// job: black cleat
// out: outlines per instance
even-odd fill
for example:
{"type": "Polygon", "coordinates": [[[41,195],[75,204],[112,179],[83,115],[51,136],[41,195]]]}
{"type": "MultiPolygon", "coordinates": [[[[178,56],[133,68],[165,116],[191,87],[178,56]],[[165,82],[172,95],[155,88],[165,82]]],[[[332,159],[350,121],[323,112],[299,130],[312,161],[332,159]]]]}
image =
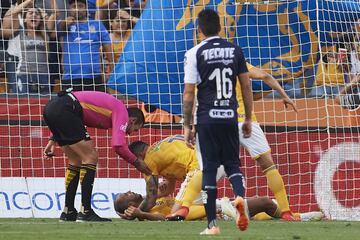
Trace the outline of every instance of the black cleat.
{"type": "Polygon", "coordinates": [[[166,216],[166,221],[184,221],[185,219],[185,217],[178,215],[171,215],[169,216],[170,215],[166,216]]]}
{"type": "Polygon", "coordinates": [[[61,213],[59,221],[61,222],[70,221],[76,221],[78,213],[77,212],[75,208],[73,211],[68,211],[68,213],[63,212],[61,213]]]}
{"type": "Polygon", "coordinates": [[[99,216],[91,209],[84,213],[83,212],[79,212],[77,215],[76,222],[108,222],[113,220],[107,218],[103,218],[99,216]]]}

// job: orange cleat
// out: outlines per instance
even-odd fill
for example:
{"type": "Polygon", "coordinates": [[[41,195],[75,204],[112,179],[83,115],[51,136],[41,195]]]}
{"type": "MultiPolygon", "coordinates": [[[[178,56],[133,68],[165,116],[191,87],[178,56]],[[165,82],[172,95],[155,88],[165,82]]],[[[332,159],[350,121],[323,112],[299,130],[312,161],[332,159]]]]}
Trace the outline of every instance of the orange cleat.
{"type": "Polygon", "coordinates": [[[200,231],[200,235],[219,235],[220,233],[220,229],[221,228],[217,227],[213,226],[215,227],[209,228],[211,229],[207,228],[201,232],[200,231]]]}
{"type": "Polygon", "coordinates": [[[286,221],[295,222],[300,221],[300,219],[294,216],[291,211],[287,211],[283,212],[281,216],[281,220],[286,221]]]}
{"type": "Polygon", "coordinates": [[[245,200],[241,197],[236,197],[236,199],[234,201],[235,208],[236,208],[238,213],[237,215],[236,224],[238,228],[242,231],[245,231],[247,228],[249,223],[249,219],[248,214],[246,210],[246,204],[245,200]]]}
{"type": "Polygon", "coordinates": [[[182,207],[178,209],[175,213],[167,215],[165,218],[167,221],[184,221],[189,212],[189,208],[187,207],[182,206],[182,207]]]}

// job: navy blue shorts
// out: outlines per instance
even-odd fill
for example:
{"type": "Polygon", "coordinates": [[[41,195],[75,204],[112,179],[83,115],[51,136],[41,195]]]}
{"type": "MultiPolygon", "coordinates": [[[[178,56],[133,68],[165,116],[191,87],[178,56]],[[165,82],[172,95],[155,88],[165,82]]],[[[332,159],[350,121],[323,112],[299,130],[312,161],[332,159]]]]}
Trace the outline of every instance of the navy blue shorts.
{"type": "Polygon", "coordinates": [[[224,165],[225,168],[238,167],[240,166],[239,151],[239,137],[238,124],[202,124],[196,126],[197,138],[197,147],[199,164],[203,171],[209,170],[211,171],[217,169],[220,165],[224,165]]]}

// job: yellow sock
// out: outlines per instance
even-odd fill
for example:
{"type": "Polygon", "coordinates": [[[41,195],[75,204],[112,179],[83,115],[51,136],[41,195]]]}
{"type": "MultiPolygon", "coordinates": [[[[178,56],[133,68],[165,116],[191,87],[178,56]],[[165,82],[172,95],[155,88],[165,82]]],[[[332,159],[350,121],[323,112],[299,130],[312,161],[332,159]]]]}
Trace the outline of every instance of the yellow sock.
{"type": "Polygon", "coordinates": [[[206,217],[205,209],[203,205],[193,205],[189,207],[189,212],[186,218],[187,221],[194,220],[198,220],[202,219],[206,217]]]}
{"type": "Polygon", "coordinates": [[[182,206],[184,206],[190,208],[191,204],[192,206],[195,199],[196,199],[201,191],[202,177],[202,172],[200,171],[196,171],[189,181],[188,186],[186,187],[182,201],[182,206]]]}
{"type": "Polygon", "coordinates": [[[268,215],[268,214],[264,212],[261,212],[252,217],[253,220],[263,221],[264,220],[271,220],[272,218],[272,217],[268,215]]]}
{"type": "Polygon", "coordinates": [[[283,180],[281,176],[276,168],[273,168],[267,171],[265,169],[265,173],[267,180],[268,186],[275,196],[276,199],[279,207],[282,212],[289,211],[290,211],[289,204],[283,180]]]}

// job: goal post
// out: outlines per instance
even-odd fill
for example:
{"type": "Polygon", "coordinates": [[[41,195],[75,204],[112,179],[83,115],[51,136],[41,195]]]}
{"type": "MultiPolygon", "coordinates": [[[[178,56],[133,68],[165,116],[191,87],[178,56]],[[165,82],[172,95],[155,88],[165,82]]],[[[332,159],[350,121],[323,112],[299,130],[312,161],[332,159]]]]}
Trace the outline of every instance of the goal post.
{"type": "MultiPolygon", "coordinates": [[[[101,11],[104,25],[108,28],[112,42],[122,46],[120,53],[114,48],[113,55],[120,54],[112,71],[105,73],[108,64],[105,52],[100,51],[102,69],[108,92],[121,99],[129,106],[138,106],[144,111],[147,121],[143,129],[127,138],[129,142],[140,140],[152,144],[168,136],[182,133],[181,116],[181,103],[183,87],[183,62],[185,52],[199,42],[196,17],[203,8],[213,8],[219,13],[222,27],[221,36],[241,46],[248,62],[274,76],[297,105],[298,113],[285,108],[279,95],[261,80],[251,79],[255,99],[254,111],[271,147],[272,156],[284,180],[291,208],[293,212],[323,211],[327,218],[337,220],[360,220],[360,109],[346,104],[340,105],[336,98],[341,90],[360,75],[360,3],[356,0],[282,0],[266,1],[244,0],[139,0],[131,6],[115,5],[102,5],[105,1],[98,1],[97,11],[101,11]],[[119,35],[116,23],[117,15],[128,21],[128,29],[119,35]],[[118,13],[119,7],[128,14],[118,13]],[[139,19],[133,17],[141,12],[139,19]]],[[[54,160],[44,160],[42,152],[47,143],[50,133],[42,119],[42,111],[48,99],[56,95],[63,73],[63,47],[64,39],[52,39],[56,47],[46,48],[59,63],[59,67],[53,69],[54,81],[48,86],[52,94],[19,93],[9,88],[12,73],[18,80],[16,68],[10,68],[9,63],[19,64],[18,57],[12,56],[8,50],[10,40],[2,41],[6,61],[1,62],[0,99],[0,217],[58,217],[63,207],[64,193],[64,178],[67,160],[58,147],[54,160]]],[[[116,156],[111,147],[111,133],[104,130],[89,129],[99,156],[92,206],[104,216],[115,217],[112,201],[117,192],[130,190],[144,193],[144,182],[140,173],[134,168],[116,156]]],[[[262,172],[245,150],[241,148],[241,163],[246,181],[246,196],[272,196],[262,172]]],[[[230,185],[226,179],[219,183],[219,196],[233,197],[230,185]]],[[[51,0],[42,0],[35,3],[51,14],[51,0]]],[[[68,4],[58,4],[61,19],[69,12],[68,4]]],[[[355,86],[353,92],[347,93],[354,96],[358,93],[355,86]]],[[[29,40],[21,38],[24,44],[29,40]]]]}

